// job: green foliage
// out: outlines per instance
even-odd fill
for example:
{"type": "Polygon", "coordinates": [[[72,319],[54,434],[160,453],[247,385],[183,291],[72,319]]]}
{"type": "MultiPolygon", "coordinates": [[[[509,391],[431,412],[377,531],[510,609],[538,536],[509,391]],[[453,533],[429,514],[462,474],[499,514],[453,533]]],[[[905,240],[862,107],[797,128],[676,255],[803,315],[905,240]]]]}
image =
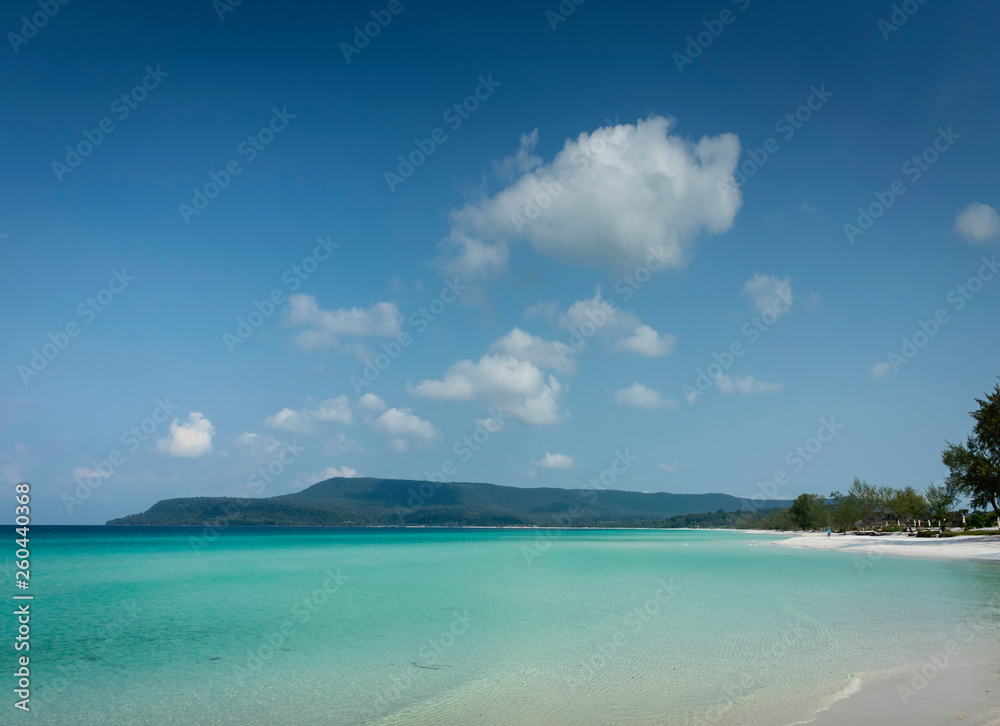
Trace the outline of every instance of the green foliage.
{"type": "Polygon", "coordinates": [[[804,493],[795,499],[789,511],[790,518],[802,529],[809,530],[819,529],[826,526],[827,518],[827,507],[822,498],[817,495],[804,493]]]}
{"type": "MultiPolygon", "coordinates": [[[[484,483],[445,483],[367,478],[333,478],[293,494],[265,498],[243,499],[215,497],[184,498],[160,501],[144,513],[113,520],[108,524],[164,525],[384,526],[399,525],[455,526],[650,526],[669,518],[701,512],[731,513],[756,506],[774,507],[787,506],[791,502],[779,500],[758,502],[722,494],[648,494],[612,490],[503,487],[484,483]]],[[[751,520],[751,512],[744,512],[746,522],[751,520]]],[[[756,525],[740,524],[747,529],[756,525]]]]}
{"type": "Polygon", "coordinates": [[[1000,383],[984,399],[975,399],[980,408],[970,413],[976,421],[965,445],[948,444],[942,455],[942,460],[950,472],[947,482],[949,489],[969,497],[972,506],[978,508],[991,507],[996,515],[1000,517],[1000,383]]]}
{"type": "Polygon", "coordinates": [[[927,500],[930,516],[934,519],[942,521],[942,528],[946,525],[946,521],[957,498],[954,492],[948,487],[938,487],[932,484],[927,487],[924,497],[927,500]]]}
{"type": "Polygon", "coordinates": [[[907,486],[903,489],[894,491],[888,499],[888,508],[891,518],[907,520],[927,517],[929,508],[927,500],[911,486],[907,486]]]}

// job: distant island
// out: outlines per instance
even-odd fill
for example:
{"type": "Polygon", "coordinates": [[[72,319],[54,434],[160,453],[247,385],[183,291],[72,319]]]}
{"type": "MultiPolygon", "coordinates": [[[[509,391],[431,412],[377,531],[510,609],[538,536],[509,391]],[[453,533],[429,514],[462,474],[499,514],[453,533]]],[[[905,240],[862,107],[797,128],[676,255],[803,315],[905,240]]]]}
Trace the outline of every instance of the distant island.
{"type": "Polygon", "coordinates": [[[723,494],[693,494],[647,493],[595,489],[525,488],[479,483],[454,483],[372,478],[331,478],[292,494],[264,498],[196,497],[161,500],[145,512],[110,520],[107,525],[302,526],[396,526],[409,525],[436,526],[646,526],[751,526],[775,509],[787,509],[793,502],[782,500],[755,500],[723,494]]]}

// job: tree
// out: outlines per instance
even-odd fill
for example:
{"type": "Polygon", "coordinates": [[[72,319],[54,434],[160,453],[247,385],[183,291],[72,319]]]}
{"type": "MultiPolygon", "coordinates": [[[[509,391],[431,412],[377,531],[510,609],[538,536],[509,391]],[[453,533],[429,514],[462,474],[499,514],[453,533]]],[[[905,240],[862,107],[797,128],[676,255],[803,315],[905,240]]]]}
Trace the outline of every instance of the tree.
{"type": "Polygon", "coordinates": [[[858,518],[866,522],[874,520],[876,515],[880,513],[880,499],[877,487],[855,477],[848,495],[854,498],[858,512],[858,518]]]}
{"type": "Polygon", "coordinates": [[[931,518],[942,520],[942,530],[944,527],[944,521],[948,516],[957,498],[955,494],[950,487],[938,487],[932,484],[927,487],[924,495],[928,503],[931,518]]]}
{"type": "Polygon", "coordinates": [[[889,510],[898,518],[905,519],[923,518],[927,516],[928,504],[924,497],[911,486],[907,486],[903,489],[895,490],[888,503],[889,510]]]}
{"type": "Polygon", "coordinates": [[[791,518],[802,529],[818,529],[824,526],[826,518],[825,504],[820,496],[804,493],[795,499],[789,511],[791,518]]]}
{"type": "Polygon", "coordinates": [[[992,393],[988,393],[985,400],[975,399],[979,406],[978,410],[969,412],[976,422],[965,446],[948,443],[942,454],[943,463],[949,468],[950,473],[946,481],[950,490],[968,496],[973,507],[980,509],[991,507],[996,515],[1000,518],[1000,384],[996,384],[992,393]]]}

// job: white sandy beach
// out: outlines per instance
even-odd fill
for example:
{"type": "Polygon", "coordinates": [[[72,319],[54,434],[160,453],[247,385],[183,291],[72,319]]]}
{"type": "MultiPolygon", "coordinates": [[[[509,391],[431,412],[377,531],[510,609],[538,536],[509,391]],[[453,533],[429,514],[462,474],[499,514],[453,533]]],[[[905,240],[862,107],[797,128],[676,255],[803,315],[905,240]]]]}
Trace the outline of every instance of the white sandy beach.
{"type": "Polygon", "coordinates": [[[965,536],[939,539],[910,537],[898,534],[882,536],[843,535],[835,534],[828,537],[826,533],[805,533],[775,542],[778,546],[806,549],[825,549],[867,554],[989,561],[1000,563],[1000,536],[965,536]]]}

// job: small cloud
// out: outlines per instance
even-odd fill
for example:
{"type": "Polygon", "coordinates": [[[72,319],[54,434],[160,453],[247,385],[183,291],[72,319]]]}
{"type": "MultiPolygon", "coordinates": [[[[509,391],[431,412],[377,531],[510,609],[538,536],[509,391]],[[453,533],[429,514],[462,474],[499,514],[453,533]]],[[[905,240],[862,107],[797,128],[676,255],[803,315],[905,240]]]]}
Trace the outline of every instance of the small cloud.
{"type": "Polygon", "coordinates": [[[549,301],[540,301],[524,311],[524,319],[530,319],[539,316],[551,323],[555,322],[558,316],[559,310],[559,305],[558,301],[553,300],[549,301]]]}
{"type": "Polygon", "coordinates": [[[297,410],[286,408],[266,418],[264,424],[272,428],[302,434],[309,434],[316,430],[317,424],[335,422],[349,425],[353,423],[353,415],[346,395],[321,401],[315,408],[308,408],[297,410]]]}
{"type": "Polygon", "coordinates": [[[751,300],[756,310],[763,315],[769,312],[776,316],[786,313],[790,309],[795,298],[792,293],[791,281],[789,277],[780,279],[772,275],[755,274],[744,284],[743,291],[751,300]]]}
{"type": "Polygon", "coordinates": [[[648,325],[640,324],[631,335],[621,338],[614,343],[614,350],[621,352],[632,353],[649,357],[661,357],[670,354],[674,347],[676,336],[668,334],[662,335],[648,325]]]}
{"type": "Polygon", "coordinates": [[[74,478],[78,480],[85,480],[89,477],[110,478],[114,473],[113,471],[107,472],[84,466],[76,467],[73,471],[74,478]]]}
{"type": "Polygon", "coordinates": [[[994,207],[980,203],[972,203],[959,213],[954,224],[954,230],[967,241],[974,243],[983,243],[1000,238],[1000,215],[994,207]]]}
{"type": "Polygon", "coordinates": [[[347,308],[322,310],[314,296],[299,294],[290,297],[286,313],[286,322],[293,327],[305,328],[292,338],[296,346],[305,351],[334,347],[344,337],[372,337],[387,338],[396,336],[400,331],[403,318],[395,302],[378,302],[367,308],[347,308]]]}
{"type": "Polygon", "coordinates": [[[554,469],[568,469],[573,467],[576,462],[572,457],[558,453],[552,453],[546,452],[545,456],[540,460],[533,463],[540,467],[554,469]]]}
{"type": "Polygon", "coordinates": [[[394,450],[400,452],[406,451],[408,447],[404,437],[410,437],[426,442],[431,442],[438,436],[438,432],[430,422],[422,419],[408,409],[389,408],[380,415],[373,423],[375,429],[394,438],[391,444],[394,450]]]}
{"type": "Polygon", "coordinates": [[[806,299],[804,303],[807,309],[811,310],[816,308],[822,303],[822,299],[819,293],[812,292],[806,299]]]}
{"type": "Polygon", "coordinates": [[[358,405],[361,409],[371,412],[379,413],[385,410],[387,406],[384,401],[377,395],[373,393],[366,393],[359,398],[358,405]]]}
{"type": "Polygon", "coordinates": [[[677,471],[679,467],[679,463],[675,460],[672,464],[662,463],[658,463],[658,469],[668,472],[673,473],[677,471]]]}
{"type": "Polygon", "coordinates": [[[635,408],[656,409],[675,408],[679,406],[679,402],[675,399],[664,399],[659,391],[647,387],[639,383],[635,383],[630,387],[617,391],[615,395],[615,402],[622,405],[630,406],[635,408]]]}
{"type": "Polygon", "coordinates": [[[169,435],[158,440],[156,448],[159,453],[178,458],[198,458],[212,451],[212,438],[216,432],[210,421],[198,412],[190,412],[187,423],[181,424],[175,418],[170,425],[170,431],[169,435]]]}
{"type": "Polygon", "coordinates": [[[358,477],[358,473],[355,469],[345,466],[338,468],[332,467],[325,467],[317,476],[319,481],[320,481],[332,478],[354,478],[358,477]]]}
{"type": "Polygon", "coordinates": [[[870,375],[874,380],[882,380],[886,379],[891,368],[889,364],[885,362],[880,362],[873,365],[870,375]]]}
{"type": "Polygon", "coordinates": [[[731,378],[725,374],[719,373],[715,379],[715,383],[718,388],[723,394],[730,395],[738,393],[744,395],[750,395],[758,393],[773,393],[783,390],[783,384],[779,383],[772,383],[755,380],[753,376],[749,375],[742,377],[731,378]]]}

